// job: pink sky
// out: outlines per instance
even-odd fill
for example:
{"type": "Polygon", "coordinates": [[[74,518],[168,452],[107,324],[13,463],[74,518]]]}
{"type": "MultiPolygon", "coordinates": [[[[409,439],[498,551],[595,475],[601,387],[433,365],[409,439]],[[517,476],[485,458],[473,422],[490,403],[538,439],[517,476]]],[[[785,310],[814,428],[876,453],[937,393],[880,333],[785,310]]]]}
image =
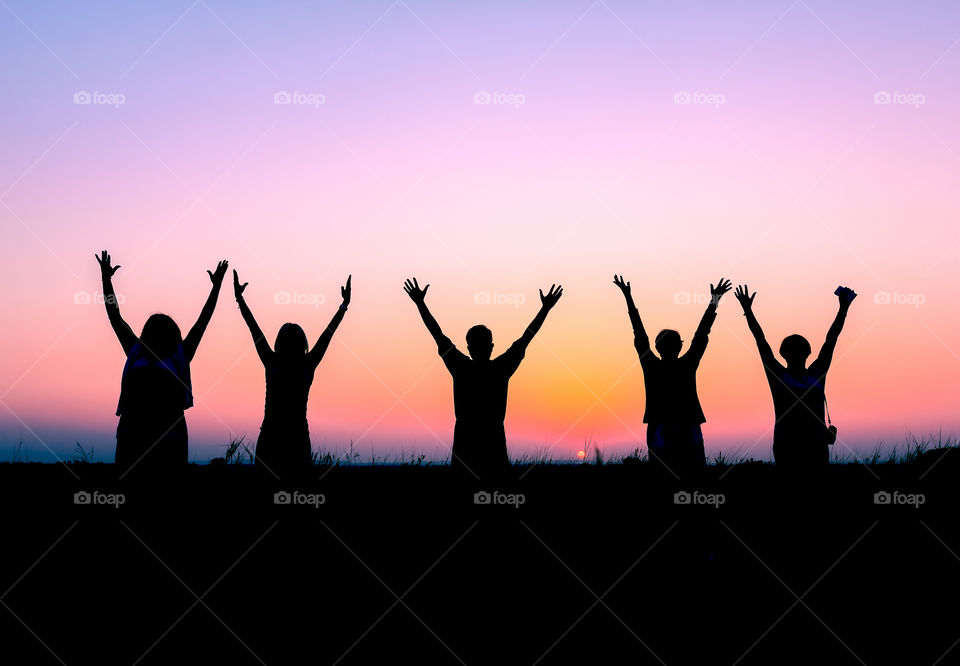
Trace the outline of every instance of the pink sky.
{"type": "MultiPolygon", "coordinates": [[[[722,275],[757,289],[756,312],[772,343],[798,331],[818,347],[835,311],[838,283],[858,290],[827,384],[831,410],[845,444],[862,451],[916,433],[956,433],[960,341],[956,302],[960,164],[958,8],[944,2],[917,12],[913,4],[749,3],[723,9],[703,2],[637,8],[623,3],[508,4],[361,3],[339,8],[207,6],[156,8],[139,15],[119,3],[45,10],[22,1],[0,10],[5,103],[0,110],[0,212],[4,326],[0,328],[0,459],[7,459],[21,436],[33,460],[68,455],[76,440],[112,460],[122,354],[100,305],[75,304],[77,293],[100,294],[94,252],[106,248],[122,267],[115,280],[124,316],[137,332],[151,312],[167,312],[188,330],[208,292],[207,270],[226,257],[249,283],[248,301],[270,339],[285,320],[299,322],[314,339],[333,315],[346,274],[354,274],[354,300],[312,386],[309,417],[315,446],[343,449],[352,438],[365,457],[414,449],[445,456],[454,426],[450,380],[401,284],[410,275],[432,284],[427,303],[458,345],[469,325],[486,322],[502,351],[537,313],[537,289],[561,281],[566,290],[512,381],[506,426],[512,455],[543,447],[569,457],[589,438],[611,452],[642,445],[644,391],[622,298],[610,280],[615,271],[629,278],[648,329],[675,327],[689,341],[704,306],[677,302],[686,291],[694,302],[722,275]],[[320,306],[275,304],[278,291],[326,297],[320,306]],[[523,295],[520,306],[475,304],[477,292],[523,295]],[[124,95],[120,105],[73,103],[80,91],[124,95]],[[273,103],[280,91],[323,96],[317,105],[273,103]],[[492,104],[475,104],[475,93],[486,91],[492,104]],[[692,104],[675,104],[676,94],[689,93],[692,104]]],[[[262,414],[263,374],[227,284],[192,368],[197,406],[188,412],[192,459],[207,460],[237,432],[255,438],[262,414]]],[[[773,408],[753,342],[731,293],[722,305],[699,376],[708,448],[769,458],[773,408]]]]}

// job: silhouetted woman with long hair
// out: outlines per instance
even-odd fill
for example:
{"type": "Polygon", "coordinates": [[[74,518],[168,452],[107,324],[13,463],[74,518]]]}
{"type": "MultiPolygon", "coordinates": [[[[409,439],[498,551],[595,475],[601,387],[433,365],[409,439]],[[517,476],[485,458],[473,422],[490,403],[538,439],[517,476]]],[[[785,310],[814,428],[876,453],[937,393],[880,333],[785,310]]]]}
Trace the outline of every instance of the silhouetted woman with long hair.
{"type": "Polygon", "coordinates": [[[120,266],[111,266],[110,256],[105,249],[97,259],[100,265],[105,305],[109,320],[126,356],[117,411],[119,418],[115,461],[124,476],[136,466],[139,472],[154,473],[185,465],[188,460],[188,438],[184,412],[193,405],[190,364],[214,311],[222,282],[228,266],[227,261],[220,261],[214,272],[207,271],[213,286],[198,319],[185,338],[172,318],[164,314],[154,314],[149,317],[138,337],[122,317],[111,279],[120,266]]]}
{"type": "Polygon", "coordinates": [[[238,274],[234,269],[234,291],[240,310],[253,338],[256,350],[265,370],[266,388],[264,417],[255,452],[255,466],[277,478],[288,478],[304,471],[312,462],[312,453],[307,418],[307,405],[309,392],[315,372],[347,310],[351,296],[351,276],[341,290],[342,302],[325,330],[311,350],[306,335],[298,324],[284,323],[278,333],[272,350],[242,294],[248,283],[240,284],[238,274]]]}

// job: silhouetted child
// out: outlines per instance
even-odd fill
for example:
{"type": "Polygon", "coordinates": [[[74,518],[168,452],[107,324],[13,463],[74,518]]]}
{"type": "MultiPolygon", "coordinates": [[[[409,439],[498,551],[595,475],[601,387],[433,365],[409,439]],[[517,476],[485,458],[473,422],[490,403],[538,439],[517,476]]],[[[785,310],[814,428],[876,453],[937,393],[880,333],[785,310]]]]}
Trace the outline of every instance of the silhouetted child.
{"type": "Polygon", "coordinates": [[[524,357],[527,347],[562,294],[562,286],[552,285],[547,295],[540,291],[542,307],[522,336],[513,343],[507,351],[495,358],[491,359],[494,346],[491,331],[483,325],[474,326],[465,334],[469,356],[462,353],[442,331],[433,315],[429,311],[424,300],[429,284],[421,290],[416,278],[405,282],[404,289],[417,306],[424,323],[438,345],[438,351],[453,380],[454,403],[456,419],[452,449],[451,467],[483,480],[500,480],[509,467],[504,428],[508,383],[524,357]]]}
{"type": "Polygon", "coordinates": [[[751,308],[757,292],[750,296],[747,284],[736,289],[736,296],[742,307],[750,330],[754,335],[773,399],[775,415],[773,452],[776,464],[788,469],[805,470],[825,467],[829,461],[829,445],[834,437],[827,428],[824,416],[826,375],[850,305],[857,294],[853,290],[845,287],[838,288],[839,309],[816,359],[807,368],[806,361],[812,350],[806,338],[796,334],[788,336],[781,342],[780,354],[787,362],[786,368],[776,359],[751,308]]]}
{"type": "Polygon", "coordinates": [[[256,350],[265,370],[266,386],[264,416],[255,451],[255,466],[273,476],[286,479],[306,471],[313,460],[307,418],[307,401],[315,372],[347,310],[351,296],[351,276],[341,289],[342,303],[312,349],[308,349],[308,340],[302,328],[298,324],[284,323],[278,333],[272,350],[243,297],[243,292],[248,283],[241,284],[234,269],[234,291],[240,310],[253,338],[256,350]]]}
{"type": "Polygon", "coordinates": [[[643,422],[647,424],[647,447],[650,461],[660,463],[671,473],[676,476],[701,468],[706,464],[701,424],[706,421],[699,401],[696,383],[696,372],[707,346],[709,333],[716,316],[717,306],[721,298],[731,287],[730,281],[722,278],[715,288],[711,283],[711,300],[705,311],[686,354],[680,356],[683,342],[677,330],[664,329],[656,336],[655,344],[659,358],[651,351],[649,339],[633,299],[630,283],[623,280],[622,276],[614,276],[614,282],[621,290],[625,298],[634,333],[634,342],[643,372],[646,400],[643,422]]]}
{"type": "Polygon", "coordinates": [[[175,321],[165,314],[153,314],[146,320],[139,339],[122,317],[112,283],[112,277],[121,266],[111,266],[110,256],[105,249],[97,259],[100,265],[105,305],[109,320],[127,358],[123,371],[117,414],[119,418],[115,462],[123,477],[137,465],[139,474],[156,473],[185,465],[188,460],[188,438],[184,411],[193,405],[190,365],[215,308],[220,288],[228,265],[226,261],[219,262],[214,272],[207,271],[212,283],[211,291],[195,324],[184,339],[175,321]]]}

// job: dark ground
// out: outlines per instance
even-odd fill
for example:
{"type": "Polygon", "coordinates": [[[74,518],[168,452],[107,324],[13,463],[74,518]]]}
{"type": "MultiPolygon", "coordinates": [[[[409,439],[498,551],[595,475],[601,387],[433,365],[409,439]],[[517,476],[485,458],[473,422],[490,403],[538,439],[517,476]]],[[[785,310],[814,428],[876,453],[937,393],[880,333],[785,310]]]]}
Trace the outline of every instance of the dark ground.
{"type": "Polygon", "coordinates": [[[476,505],[472,484],[460,484],[445,467],[336,467],[298,490],[325,495],[322,506],[274,504],[275,487],[258,482],[252,467],[195,466],[152,487],[117,484],[112,465],[0,464],[5,524],[0,576],[2,663],[410,663],[421,664],[685,663],[706,664],[849,663],[960,664],[958,495],[960,453],[932,451],[911,465],[833,465],[822,478],[796,482],[765,463],[711,468],[699,483],[665,482],[646,464],[537,467],[500,490],[524,495],[523,505],[476,505]],[[724,494],[720,507],[674,504],[677,490],[724,494]],[[122,507],[73,503],[77,491],[125,494],[122,507]],[[924,494],[922,506],[874,504],[878,491],[924,494]]]}

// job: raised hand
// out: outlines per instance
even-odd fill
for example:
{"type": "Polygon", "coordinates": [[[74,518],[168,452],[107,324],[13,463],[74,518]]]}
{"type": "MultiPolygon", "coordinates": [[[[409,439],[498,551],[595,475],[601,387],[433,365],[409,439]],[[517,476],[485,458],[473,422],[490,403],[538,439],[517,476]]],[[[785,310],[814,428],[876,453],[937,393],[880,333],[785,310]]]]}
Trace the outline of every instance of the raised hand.
{"type": "Polygon", "coordinates": [[[228,266],[227,260],[221,260],[218,264],[214,272],[208,270],[207,272],[212,282],[215,286],[220,287],[227,270],[228,266]]]}
{"type": "Polygon", "coordinates": [[[540,297],[543,307],[550,310],[558,301],[562,294],[562,286],[552,285],[546,295],[544,295],[543,290],[539,290],[540,297]]]}
{"type": "Polygon", "coordinates": [[[248,282],[244,282],[242,285],[240,284],[237,271],[234,268],[233,273],[233,281],[235,296],[238,299],[242,298],[243,291],[244,291],[248,284],[248,282]]]}
{"type": "Polygon", "coordinates": [[[618,276],[614,274],[614,279],[613,281],[616,286],[618,286],[624,295],[626,297],[631,295],[631,286],[630,282],[625,282],[622,275],[618,276]]]}
{"type": "Polygon", "coordinates": [[[731,289],[731,281],[721,278],[716,287],[711,283],[710,287],[711,297],[711,301],[714,305],[718,304],[722,296],[731,289]]]}
{"type": "Polygon", "coordinates": [[[846,287],[840,286],[835,292],[838,297],[840,304],[844,306],[849,306],[851,302],[858,296],[854,290],[846,287]]]}
{"type": "Polygon", "coordinates": [[[341,287],[342,304],[345,306],[349,305],[351,298],[351,285],[352,275],[348,275],[348,280],[346,281],[346,285],[341,287]]]}
{"type": "Polygon", "coordinates": [[[412,278],[412,282],[410,279],[405,280],[404,290],[415,303],[423,303],[425,298],[426,292],[430,285],[428,284],[421,289],[416,278],[412,278]]]}
{"type": "Polygon", "coordinates": [[[138,339],[129,326],[123,319],[121,315],[118,300],[115,293],[111,278],[121,266],[111,266],[111,258],[107,251],[103,250],[99,256],[94,255],[100,267],[101,273],[105,308],[112,327],[123,349],[124,353],[128,355],[138,339]]]}
{"type": "Polygon", "coordinates": [[[120,267],[119,265],[115,266],[111,266],[111,261],[110,256],[106,250],[103,250],[100,256],[94,255],[101,269],[101,274],[103,278],[111,278],[120,267]]]}
{"type": "Polygon", "coordinates": [[[753,301],[756,295],[756,291],[750,296],[748,286],[745,284],[737,287],[735,293],[736,298],[743,308],[744,312],[751,310],[753,301]]]}

